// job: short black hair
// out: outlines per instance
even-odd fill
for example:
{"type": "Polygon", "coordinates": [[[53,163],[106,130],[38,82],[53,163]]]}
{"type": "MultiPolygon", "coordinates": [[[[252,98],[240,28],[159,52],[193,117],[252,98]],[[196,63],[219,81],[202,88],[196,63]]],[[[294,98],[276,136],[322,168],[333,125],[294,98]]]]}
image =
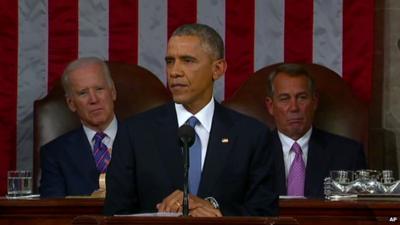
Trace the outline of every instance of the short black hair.
{"type": "Polygon", "coordinates": [[[224,58],[224,45],[223,41],[221,37],[216,30],[209,26],[208,25],[195,23],[196,24],[186,24],[179,27],[173,32],[172,37],[175,36],[194,36],[199,37],[202,43],[206,45],[205,47],[208,48],[215,59],[220,59],[224,58]]]}

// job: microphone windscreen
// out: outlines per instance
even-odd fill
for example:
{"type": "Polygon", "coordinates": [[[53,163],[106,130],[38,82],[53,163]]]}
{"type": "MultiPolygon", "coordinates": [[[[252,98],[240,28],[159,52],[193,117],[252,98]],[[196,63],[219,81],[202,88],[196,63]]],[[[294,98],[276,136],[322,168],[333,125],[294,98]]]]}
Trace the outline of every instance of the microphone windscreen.
{"type": "Polygon", "coordinates": [[[195,140],[195,133],[194,128],[186,124],[185,124],[180,127],[179,126],[178,133],[178,137],[180,141],[180,144],[183,145],[186,143],[188,147],[192,146],[195,140]]]}

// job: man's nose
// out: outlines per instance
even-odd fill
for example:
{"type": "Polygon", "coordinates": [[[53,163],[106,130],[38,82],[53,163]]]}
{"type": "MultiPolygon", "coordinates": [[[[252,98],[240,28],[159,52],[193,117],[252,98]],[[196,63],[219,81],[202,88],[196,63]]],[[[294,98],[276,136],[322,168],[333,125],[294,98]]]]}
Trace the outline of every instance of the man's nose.
{"type": "Polygon", "coordinates": [[[290,104],[289,107],[290,111],[297,111],[299,110],[299,106],[298,102],[296,98],[294,98],[290,100],[290,104]]]}
{"type": "Polygon", "coordinates": [[[89,93],[89,99],[90,103],[96,103],[98,101],[98,97],[97,94],[95,90],[90,90],[89,93]]]}
{"type": "Polygon", "coordinates": [[[178,77],[182,75],[182,71],[181,66],[179,62],[176,62],[171,65],[170,66],[168,70],[169,70],[169,75],[172,77],[178,77]]]}

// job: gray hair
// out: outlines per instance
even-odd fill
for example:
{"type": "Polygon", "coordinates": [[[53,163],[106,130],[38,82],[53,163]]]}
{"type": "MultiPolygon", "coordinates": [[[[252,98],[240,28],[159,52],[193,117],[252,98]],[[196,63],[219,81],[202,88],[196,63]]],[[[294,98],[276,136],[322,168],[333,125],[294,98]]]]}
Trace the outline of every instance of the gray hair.
{"type": "Polygon", "coordinates": [[[69,79],[69,75],[74,71],[85,66],[95,64],[101,65],[103,73],[102,73],[104,76],[108,85],[112,88],[114,87],[114,83],[111,77],[109,69],[107,65],[104,61],[99,58],[95,57],[83,57],[69,63],[65,69],[62,76],[61,80],[64,91],[66,96],[69,96],[71,93],[71,89],[69,79]]]}
{"type": "Polygon", "coordinates": [[[224,45],[223,41],[221,37],[216,30],[207,25],[201,24],[186,24],[179,27],[173,32],[172,36],[194,36],[199,37],[201,41],[210,52],[213,56],[216,59],[220,59],[224,58],[224,45]]]}
{"type": "Polygon", "coordinates": [[[274,70],[271,73],[268,77],[267,84],[267,96],[271,97],[272,98],[275,92],[273,83],[275,79],[279,73],[284,73],[290,76],[291,77],[305,77],[308,81],[309,90],[313,96],[316,92],[316,88],[315,81],[313,78],[305,68],[299,64],[281,64],[274,70]]]}

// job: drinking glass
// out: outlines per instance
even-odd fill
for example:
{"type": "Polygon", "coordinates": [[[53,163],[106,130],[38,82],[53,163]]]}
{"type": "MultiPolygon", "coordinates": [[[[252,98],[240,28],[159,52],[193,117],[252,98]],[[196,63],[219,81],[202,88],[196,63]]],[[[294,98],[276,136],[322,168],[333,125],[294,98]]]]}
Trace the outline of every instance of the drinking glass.
{"type": "Polygon", "coordinates": [[[330,176],[332,179],[333,180],[341,184],[348,183],[352,181],[353,179],[353,173],[352,171],[342,170],[332,170],[334,171],[330,171],[330,176]]]}
{"type": "Polygon", "coordinates": [[[15,171],[8,171],[8,178],[7,193],[7,197],[18,197],[30,195],[32,194],[32,175],[31,171],[27,170],[17,170],[15,171]]]}
{"type": "Polygon", "coordinates": [[[382,183],[387,184],[393,183],[394,182],[393,171],[391,170],[382,170],[382,183]]]}

